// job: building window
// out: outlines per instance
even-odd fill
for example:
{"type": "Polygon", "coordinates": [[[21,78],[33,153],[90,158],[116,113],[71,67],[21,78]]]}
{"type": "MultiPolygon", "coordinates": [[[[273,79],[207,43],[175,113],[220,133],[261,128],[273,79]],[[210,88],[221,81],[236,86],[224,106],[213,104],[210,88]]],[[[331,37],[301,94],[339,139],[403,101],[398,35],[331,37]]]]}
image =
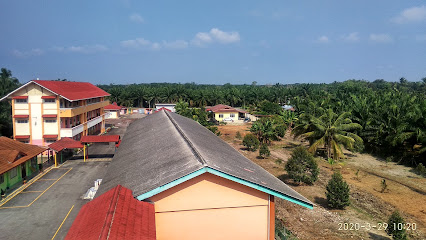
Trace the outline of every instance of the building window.
{"type": "Polygon", "coordinates": [[[17,176],[17,167],[14,168],[9,171],[9,178],[12,179],[17,176]]]}
{"type": "Polygon", "coordinates": [[[15,99],[15,103],[27,103],[27,99],[15,99]]]}
{"type": "Polygon", "coordinates": [[[55,119],[45,119],[45,121],[44,119],[45,123],[55,123],[58,121],[55,119]]]}
{"type": "Polygon", "coordinates": [[[20,123],[24,124],[27,124],[28,122],[28,120],[26,119],[22,120],[16,120],[16,122],[22,124],[20,123]]]}
{"type": "Polygon", "coordinates": [[[0,176],[0,184],[4,183],[4,176],[2,173],[0,176]]]}
{"type": "Polygon", "coordinates": [[[56,101],[56,99],[44,99],[44,103],[55,103],[56,101]]]}
{"type": "Polygon", "coordinates": [[[232,118],[236,117],[235,116],[235,114],[231,113],[230,116],[232,118]]]}
{"type": "Polygon", "coordinates": [[[37,168],[37,157],[35,157],[31,159],[31,167],[35,169],[37,168]]]}
{"type": "Polygon", "coordinates": [[[27,140],[20,140],[20,142],[27,144],[30,142],[27,140]]]}
{"type": "Polygon", "coordinates": [[[219,114],[219,118],[223,118],[223,114],[219,114]]]}
{"type": "Polygon", "coordinates": [[[53,143],[57,141],[56,139],[45,139],[45,143],[53,143]]]}

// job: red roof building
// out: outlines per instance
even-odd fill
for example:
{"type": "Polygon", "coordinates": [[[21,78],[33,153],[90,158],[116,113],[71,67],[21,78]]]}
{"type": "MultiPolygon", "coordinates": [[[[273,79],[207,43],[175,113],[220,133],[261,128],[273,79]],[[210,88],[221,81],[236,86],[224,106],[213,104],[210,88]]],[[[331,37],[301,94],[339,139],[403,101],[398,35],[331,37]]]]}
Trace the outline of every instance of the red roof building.
{"type": "Polygon", "coordinates": [[[134,239],[145,240],[156,240],[155,215],[154,205],[150,203],[137,200],[133,196],[132,191],[120,185],[116,186],[83,206],[73,223],[65,239],[68,240],[107,240],[124,240],[122,239],[130,240],[134,239]]]}
{"type": "Polygon", "coordinates": [[[105,122],[106,114],[104,108],[110,103],[104,98],[111,95],[93,84],[85,82],[53,81],[43,80],[32,80],[8,94],[0,100],[7,99],[11,101],[14,133],[13,137],[23,142],[41,146],[46,146],[64,137],[68,137],[78,140],[83,136],[97,134],[105,131],[105,122]]]}
{"type": "Polygon", "coordinates": [[[53,93],[61,96],[66,99],[70,101],[82,100],[87,99],[109,96],[110,94],[90,83],[86,82],[79,82],[59,81],[37,80],[30,81],[33,82],[47,89],[53,93]]]}
{"type": "Polygon", "coordinates": [[[104,107],[105,113],[106,111],[108,115],[107,118],[111,118],[114,119],[119,118],[121,113],[119,112],[125,107],[120,106],[115,102],[111,104],[104,107]]]}
{"type": "Polygon", "coordinates": [[[248,112],[238,109],[234,108],[230,106],[222,104],[220,104],[210,107],[206,107],[206,111],[209,111],[213,113],[213,116],[215,120],[220,122],[223,121],[230,121],[234,122],[235,121],[242,120],[246,117],[247,113],[248,112]]]}

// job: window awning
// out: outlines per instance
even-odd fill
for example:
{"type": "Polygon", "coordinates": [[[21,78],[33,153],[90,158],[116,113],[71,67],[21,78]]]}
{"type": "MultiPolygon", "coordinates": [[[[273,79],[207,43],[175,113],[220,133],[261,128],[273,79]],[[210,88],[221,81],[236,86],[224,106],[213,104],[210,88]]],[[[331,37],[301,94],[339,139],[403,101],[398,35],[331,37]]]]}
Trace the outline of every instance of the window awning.
{"type": "Polygon", "coordinates": [[[43,96],[40,98],[45,99],[56,99],[56,96],[43,96]]]}
{"type": "Polygon", "coordinates": [[[17,135],[16,134],[15,139],[27,139],[31,136],[29,135],[17,135]]]}
{"type": "Polygon", "coordinates": [[[14,96],[16,97],[12,97],[12,99],[28,99],[28,96],[14,96]]]}
{"type": "Polygon", "coordinates": [[[57,118],[57,115],[55,114],[45,114],[41,116],[43,116],[43,118],[57,118]]]}
{"type": "Polygon", "coordinates": [[[12,117],[17,118],[29,118],[29,115],[15,115],[12,117]]]}
{"type": "Polygon", "coordinates": [[[43,135],[43,138],[49,138],[49,139],[53,138],[57,138],[59,136],[57,135],[43,135]]]}

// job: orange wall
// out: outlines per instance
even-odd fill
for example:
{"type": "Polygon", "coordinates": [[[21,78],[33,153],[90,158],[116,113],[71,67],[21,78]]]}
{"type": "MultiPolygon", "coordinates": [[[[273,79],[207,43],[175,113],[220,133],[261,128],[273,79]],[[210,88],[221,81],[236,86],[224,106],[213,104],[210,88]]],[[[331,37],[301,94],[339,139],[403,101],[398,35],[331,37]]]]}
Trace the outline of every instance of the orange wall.
{"type": "Polygon", "coordinates": [[[269,195],[254,189],[208,173],[206,173],[156,195],[149,199],[155,203],[157,240],[161,240],[186,239],[184,240],[199,239],[209,240],[212,239],[251,239],[255,240],[264,239],[268,239],[270,228],[269,223],[270,211],[275,209],[270,209],[269,200],[269,195]]]}

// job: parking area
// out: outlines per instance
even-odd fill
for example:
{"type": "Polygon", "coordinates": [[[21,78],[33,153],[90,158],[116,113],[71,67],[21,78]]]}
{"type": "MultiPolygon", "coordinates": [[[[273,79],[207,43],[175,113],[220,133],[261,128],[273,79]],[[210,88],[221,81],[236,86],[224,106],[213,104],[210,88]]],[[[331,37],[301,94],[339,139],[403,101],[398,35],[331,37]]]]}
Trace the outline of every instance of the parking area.
{"type": "Polygon", "coordinates": [[[0,239],[54,239],[63,239],[82,206],[89,201],[82,198],[88,189],[93,186],[96,179],[102,179],[106,173],[110,161],[94,161],[84,162],[78,161],[67,161],[58,168],[53,168],[38,176],[38,179],[22,188],[9,198],[0,203],[0,219],[2,219],[2,224],[0,224],[0,239]]]}

